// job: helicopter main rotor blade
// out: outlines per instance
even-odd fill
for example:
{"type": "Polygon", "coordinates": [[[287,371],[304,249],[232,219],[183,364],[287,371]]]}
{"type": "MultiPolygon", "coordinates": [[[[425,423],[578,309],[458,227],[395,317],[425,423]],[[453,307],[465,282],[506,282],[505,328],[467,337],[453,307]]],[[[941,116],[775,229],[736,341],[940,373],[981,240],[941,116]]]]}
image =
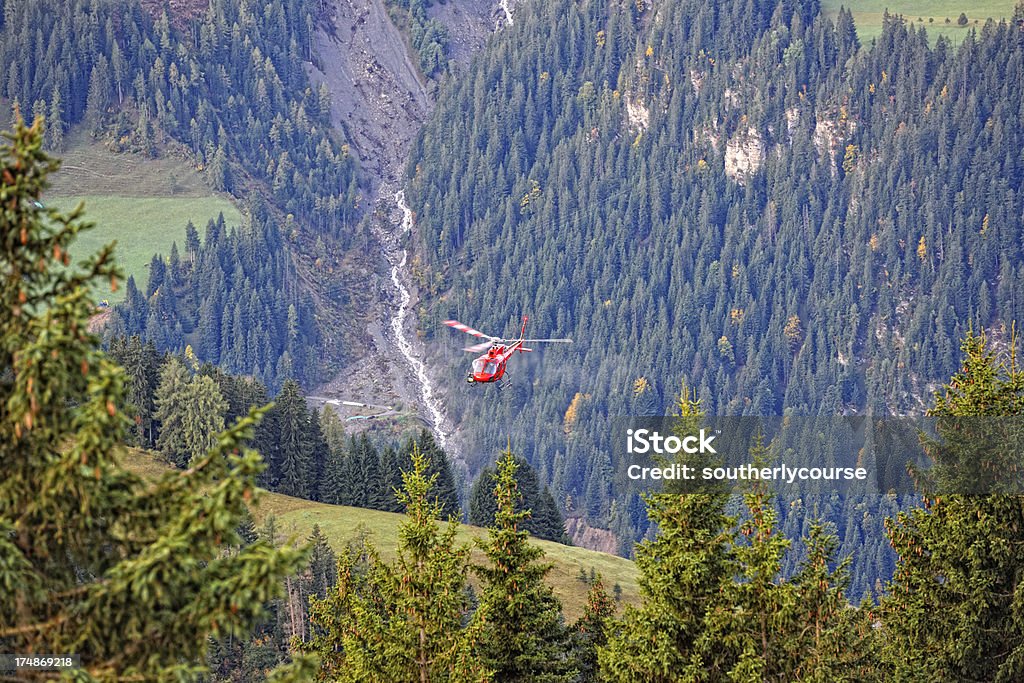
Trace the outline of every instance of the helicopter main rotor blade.
{"type": "Polygon", "coordinates": [[[536,343],[540,342],[549,343],[573,343],[573,340],[568,338],[551,338],[547,339],[525,339],[521,341],[525,342],[536,343]]]}
{"type": "Polygon", "coordinates": [[[487,349],[491,347],[492,343],[491,341],[488,341],[466,347],[462,350],[469,352],[474,353],[482,351],[487,349]]]}
{"type": "Polygon", "coordinates": [[[455,320],[444,320],[444,324],[453,328],[471,335],[487,339],[493,341],[499,340],[499,338],[489,335],[461,323],[455,320]]]}

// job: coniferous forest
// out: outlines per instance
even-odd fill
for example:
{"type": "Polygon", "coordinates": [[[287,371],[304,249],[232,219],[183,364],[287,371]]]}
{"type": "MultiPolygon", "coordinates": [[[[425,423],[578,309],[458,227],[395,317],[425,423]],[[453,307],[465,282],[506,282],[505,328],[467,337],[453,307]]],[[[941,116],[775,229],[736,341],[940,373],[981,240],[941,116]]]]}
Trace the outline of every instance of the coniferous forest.
{"type": "MultiPolygon", "coordinates": [[[[492,45],[440,99],[408,162],[410,205],[416,213],[425,264],[420,284],[432,293],[422,328],[446,346],[454,343],[439,321],[454,317],[493,334],[506,334],[526,312],[536,337],[573,337],[571,354],[557,348],[515,369],[525,374],[500,401],[463,392],[449,401],[455,416],[471,425],[467,457],[486,465],[489,445],[512,433],[557,499],[580,507],[593,525],[614,530],[625,553],[651,529],[640,499],[610,486],[609,443],[614,417],[669,413],[682,381],[695,389],[709,415],[921,414],[934,390],[959,367],[959,342],[969,329],[986,331],[1002,345],[1022,318],[1024,74],[1020,22],[988,23],[955,47],[894,16],[875,45],[860,46],[849,12],[829,21],[815,2],[526,3],[515,26],[492,45]]],[[[842,555],[853,555],[853,594],[870,595],[891,575],[895,557],[884,540],[882,521],[904,503],[852,496],[782,511],[786,535],[795,536],[817,515],[836,524],[842,555]]],[[[453,384],[465,370],[461,359],[448,365],[453,384]]]]}
{"type": "MultiPolygon", "coordinates": [[[[387,234],[379,184],[336,123],[336,93],[310,75],[338,64],[322,53],[337,7],[333,0],[0,0],[0,102],[14,113],[0,156],[0,654],[79,654],[74,680],[587,682],[1024,680],[1024,501],[1019,484],[1024,386],[1017,325],[1024,321],[1024,4],[1007,19],[964,27],[958,44],[887,11],[879,38],[862,43],[850,10],[826,16],[818,0],[501,2],[490,9],[500,19],[472,60],[451,59],[453,2],[368,1],[399,29],[401,58],[431,100],[400,178],[413,219],[412,235],[387,234]],[[620,417],[664,415],[689,434],[724,416],[822,418],[789,442],[755,436],[748,460],[770,465],[799,452],[828,460],[843,437],[827,417],[929,416],[936,433],[915,434],[932,469],[897,472],[907,491],[852,488],[786,497],[767,483],[644,492],[618,477],[612,457],[620,417]],[[243,212],[243,222],[167,225],[178,237],[169,253],[152,255],[144,282],[126,276],[111,247],[82,255],[74,240],[90,228],[89,209],[57,210],[46,199],[61,157],[84,141],[133,158],[180,157],[243,212]],[[417,291],[412,313],[425,361],[452,424],[448,448],[433,427],[355,425],[309,398],[363,352],[356,307],[390,268],[405,268],[417,291]],[[496,335],[510,334],[525,313],[531,337],[571,337],[575,342],[513,359],[505,386],[466,387],[466,361],[442,320],[456,319],[496,335]],[[597,539],[630,567],[627,587],[581,564],[566,588],[566,557],[601,559],[580,546],[597,539]],[[394,534],[366,528],[339,539],[335,521],[386,518],[394,534]],[[388,239],[408,250],[397,267],[388,239]],[[99,300],[124,289],[113,308],[99,300]]],[[[0,680],[49,680],[60,675],[0,657],[0,680]]]]}

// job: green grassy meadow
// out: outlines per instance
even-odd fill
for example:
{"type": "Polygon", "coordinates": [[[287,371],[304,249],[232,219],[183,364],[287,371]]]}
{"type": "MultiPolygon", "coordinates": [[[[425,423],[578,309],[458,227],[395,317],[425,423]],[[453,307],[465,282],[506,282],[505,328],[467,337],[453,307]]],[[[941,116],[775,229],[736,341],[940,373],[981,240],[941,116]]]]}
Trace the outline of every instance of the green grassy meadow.
{"type": "Polygon", "coordinates": [[[972,27],[980,29],[988,18],[999,19],[1012,17],[1016,0],[821,0],[822,12],[834,18],[843,5],[851,10],[861,43],[866,45],[881,34],[883,16],[886,9],[892,14],[900,14],[916,26],[925,26],[931,39],[942,34],[957,45],[972,27]],[[965,13],[969,22],[965,27],[957,26],[957,19],[961,12],[965,13]],[[951,21],[947,25],[946,17],[951,21]],[[918,22],[919,17],[924,21],[918,22]]]}
{"type": "MultiPolygon", "coordinates": [[[[366,534],[385,559],[393,559],[397,542],[398,526],[405,516],[399,514],[312,502],[261,490],[254,513],[259,524],[270,515],[275,516],[280,531],[286,536],[301,541],[308,537],[314,524],[318,524],[332,546],[336,551],[361,534],[366,534]]],[[[637,582],[639,573],[634,563],[627,559],[604,553],[536,539],[534,543],[545,551],[545,560],[553,564],[548,581],[561,601],[567,621],[573,621],[581,615],[586,602],[587,586],[577,579],[581,568],[589,575],[591,568],[602,577],[610,594],[615,583],[620,585],[624,602],[635,603],[639,601],[637,582]]],[[[170,468],[152,454],[130,449],[123,462],[130,469],[147,478],[156,478],[170,468]]],[[[458,540],[466,544],[486,536],[486,529],[460,524],[458,540]]],[[[473,550],[473,562],[484,562],[483,554],[478,550],[473,550]]]]}
{"type": "MultiPolygon", "coordinates": [[[[145,289],[149,262],[154,254],[169,255],[173,241],[183,246],[186,223],[191,220],[202,236],[207,221],[223,213],[228,225],[241,225],[243,217],[227,196],[214,193],[206,184],[201,174],[183,159],[168,155],[154,159],[131,153],[116,153],[80,132],[69,139],[68,148],[58,154],[62,161],[61,170],[51,178],[51,186],[43,197],[45,205],[64,211],[72,209],[80,202],[85,203],[85,217],[97,226],[81,234],[70,250],[72,259],[77,262],[93,254],[103,245],[116,241],[115,256],[127,275],[133,275],[140,289],[145,289]]],[[[122,286],[117,293],[99,292],[98,296],[113,303],[122,299],[125,291],[122,286]]]]}
{"type": "MultiPolygon", "coordinates": [[[[84,202],[86,219],[95,223],[95,227],[80,234],[70,249],[72,260],[77,262],[95,253],[104,245],[116,241],[115,257],[127,275],[133,275],[139,288],[144,290],[148,277],[148,266],[153,254],[169,255],[172,244],[176,241],[180,249],[184,246],[185,227],[189,219],[196,225],[202,237],[207,220],[223,213],[229,225],[241,225],[242,216],[233,204],[217,196],[199,197],[138,197],[88,195],[47,198],[46,205],[64,211],[72,209],[80,202],[84,202]]],[[[123,287],[116,293],[103,293],[101,297],[113,302],[122,300],[125,291],[123,287]]]]}

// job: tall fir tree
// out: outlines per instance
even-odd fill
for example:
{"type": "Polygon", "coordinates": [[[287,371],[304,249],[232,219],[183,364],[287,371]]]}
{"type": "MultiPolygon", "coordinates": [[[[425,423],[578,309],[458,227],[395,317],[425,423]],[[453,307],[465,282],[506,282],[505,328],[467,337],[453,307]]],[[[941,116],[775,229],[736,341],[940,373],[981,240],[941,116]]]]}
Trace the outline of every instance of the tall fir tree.
{"type": "Polygon", "coordinates": [[[316,635],[300,648],[320,655],[322,664],[317,680],[353,682],[405,681],[467,683],[490,681],[490,673],[477,655],[480,621],[474,617],[464,626],[469,606],[466,590],[469,567],[469,547],[455,542],[458,525],[453,519],[442,532],[437,519],[442,512],[431,490],[438,475],[427,476],[429,461],[416,447],[411,452],[412,469],[403,475],[404,486],[400,498],[406,508],[406,518],[400,526],[397,556],[393,564],[386,563],[368,542],[355,555],[369,558],[364,573],[356,572],[354,555],[343,552],[338,563],[338,583],[325,599],[311,599],[310,616],[316,635]]]}
{"type": "MultiPolygon", "coordinates": [[[[640,547],[637,561],[642,573],[640,582],[643,605],[629,608],[598,656],[603,674],[611,681],[723,681],[751,683],[758,681],[871,681],[872,667],[864,665],[854,653],[867,637],[857,633],[845,595],[848,561],[835,565],[836,538],[820,524],[812,524],[806,542],[806,558],[791,577],[783,575],[783,559],[791,543],[779,529],[774,495],[763,482],[755,482],[744,494],[744,509],[739,519],[724,515],[721,504],[728,497],[722,491],[661,494],[649,497],[649,509],[658,525],[658,537],[640,547]]],[[[699,403],[686,397],[679,402],[682,424],[693,430],[701,416],[699,403]]],[[[749,454],[755,467],[768,466],[771,458],[762,434],[756,433],[749,454]]]]}
{"type": "Polygon", "coordinates": [[[154,396],[154,419],[159,423],[159,432],[155,446],[170,461],[177,464],[186,463],[191,456],[188,444],[185,437],[183,403],[190,378],[184,364],[176,357],[172,357],[164,364],[159,373],[159,381],[154,396]]]}
{"type": "Polygon", "coordinates": [[[224,428],[224,415],[228,409],[228,405],[221,395],[216,383],[210,376],[198,375],[190,376],[183,363],[178,358],[171,358],[163,366],[154,401],[155,408],[154,417],[161,425],[156,445],[166,458],[180,468],[187,467],[192,460],[205,454],[214,444],[218,432],[224,428]]]}
{"type": "Polygon", "coordinates": [[[401,471],[406,471],[412,466],[411,455],[414,450],[418,450],[427,456],[430,469],[428,473],[431,476],[437,475],[436,485],[432,490],[432,494],[441,507],[444,515],[460,515],[461,506],[458,489],[448,456],[438,444],[429,430],[423,428],[417,438],[406,441],[400,454],[399,460],[401,471]]]}
{"type": "Polygon", "coordinates": [[[321,495],[322,483],[325,478],[329,461],[330,447],[324,434],[321,422],[321,412],[313,409],[309,411],[307,438],[309,446],[309,455],[307,487],[308,495],[314,500],[323,501],[321,495]]]}
{"type": "Polygon", "coordinates": [[[275,401],[275,409],[278,419],[278,471],[279,479],[275,490],[286,495],[305,498],[309,493],[310,447],[309,436],[309,412],[297,382],[288,379],[275,401]]]}
{"type": "Polygon", "coordinates": [[[125,370],[128,381],[128,398],[135,425],[133,429],[134,443],[145,448],[153,447],[155,440],[154,415],[154,397],[159,380],[159,370],[161,359],[152,343],[144,343],[137,335],[126,339],[122,337],[113,341],[110,347],[110,354],[125,370]]]}
{"type": "MultiPolygon", "coordinates": [[[[886,523],[889,538],[899,557],[895,573],[882,606],[882,637],[884,658],[895,679],[970,680],[1013,681],[1024,677],[1024,496],[1007,492],[965,495],[961,478],[938,473],[937,488],[924,493],[925,506],[899,515],[886,523]],[[947,490],[954,482],[960,487],[947,490]]],[[[1012,446],[1017,464],[997,472],[1006,480],[1019,479],[1021,448],[1021,417],[1024,413],[1024,373],[1016,362],[1014,337],[1008,356],[1001,358],[990,347],[985,334],[968,334],[962,342],[962,367],[936,395],[930,414],[936,417],[939,433],[955,452],[981,444],[987,456],[1012,446]],[[1004,442],[991,441],[995,433],[1003,432],[1004,442]]],[[[934,464],[938,470],[948,466],[962,473],[963,464],[939,460],[934,464]]]]}
{"type": "Polygon", "coordinates": [[[262,612],[263,602],[279,592],[282,578],[298,570],[306,560],[304,551],[253,544],[236,553],[224,553],[224,547],[238,544],[236,528],[255,492],[255,478],[262,465],[258,454],[243,447],[259,415],[258,411],[220,435],[214,448],[185,472],[168,472],[155,482],[145,482],[121,467],[122,443],[130,425],[125,408],[125,373],[98,349],[98,339],[87,328],[96,307],[91,292],[106,283],[114,288],[121,277],[107,246],[78,267],[69,268],[68,248],[80,232],[89,227],[79,209],[68,214],[38,208],[47,178],[59,165],[41,151],[43,122],[26,127],[18,116],[9,144],[0,151],[0,260],[4,274],[0,286],[0,456],[0,632],[0,644],[9,652],[79,653],[82,679],[189,680],[200,674],[210,637],[246,631],[262,612]]]}
{"type": "Polygon", "coordinates": [[[615,602],[605,589],[603,580],[599,574],[590,587],[583,613],[572,629],[572,655],[575,666],[578,672],[574,683],[597,683],[602,680],[599,667],[597,651],[607,643],[608,632],[616,610],[615,602]]]}
{"type": "MultiPolygon", "coordinates": [[[[607,647],[599,650],[601,669],[610,680],[626,682],[664,683],[687,680],[701,664],[690,659],[703,631],[704,615],[715,601],[720,587],[732,570],[728,554],[734,520],[725,513],[726,492],[714,490],[709,492],[671,493],[655,494],[647,497],[648,516],[658,529],[657,537],[636,546],[636,563],[640,573],[639,584],[642,602],[639,607],[627,606],[620,623],[610,637],[607,647]]],[[[679,429],[692,433],[704,416],[701,404],[684,384],[678,403],[679,429]]]]}
{"type": "MultiPolygon", "coordinates": [[[[541,486],[535,470],[522,458],[517,458],[517,486],[520,493],[519,509],[530,510],[531,515],[523,521],[523,528],[538,538],[565,543],[567,539],[564,521],[549,490],[541,486]]],[[[470,492],[468,522],[474,526],[488,527],[493,524],[496,511],[496,502],[493,494],[494,468],[486,467],[477,478],[470,492]]]]}
{"type": "Polygon", "coordinates": [[[518,683],[571,681],[577,672],[569,655],[569,634],[563,622],[561,606],[545,579],[551,568],[550,564],[542,562],[543,551],[529,542],[529,533],[521,528],[522,522],[530,516],[529,510],[517,509],[520,499],[516,478],[517,462],[511,451],[506,451],[498,461],[493,492],[497,507],[493,525],[489,528],[487,539],[478,541],[488,561],[487,565],[476,568],[481,581],[480,611],[484,620],[482,651],[485,663],[494,671],[494,680],[503,683],[518,683]]]}

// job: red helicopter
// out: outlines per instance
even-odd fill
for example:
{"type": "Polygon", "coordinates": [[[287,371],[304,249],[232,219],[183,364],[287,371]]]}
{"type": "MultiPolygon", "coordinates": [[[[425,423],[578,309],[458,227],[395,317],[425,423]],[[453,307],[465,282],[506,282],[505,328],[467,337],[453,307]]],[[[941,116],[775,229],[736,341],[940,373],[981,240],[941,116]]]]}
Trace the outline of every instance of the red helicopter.
{"type": "Polygon", "coordinates": [[[467,378],[468,383],[493,383],[501,379],[505,374],[507,362],[515,352],[530,352],[534,350],[525,347],[523,343],[572,343],[572,339],[525,339],[525,329],[528,318],[524,315],[522,324],[521,335],[519,339],[505,339],[488,335],[455,320],[445,320],[444,324],[471,335],[485,339],[487,341],[464,348],[465,351],[474,353],[488,348],[486,353],[475,359],[472,364],[472,369],[467,378]]]}

